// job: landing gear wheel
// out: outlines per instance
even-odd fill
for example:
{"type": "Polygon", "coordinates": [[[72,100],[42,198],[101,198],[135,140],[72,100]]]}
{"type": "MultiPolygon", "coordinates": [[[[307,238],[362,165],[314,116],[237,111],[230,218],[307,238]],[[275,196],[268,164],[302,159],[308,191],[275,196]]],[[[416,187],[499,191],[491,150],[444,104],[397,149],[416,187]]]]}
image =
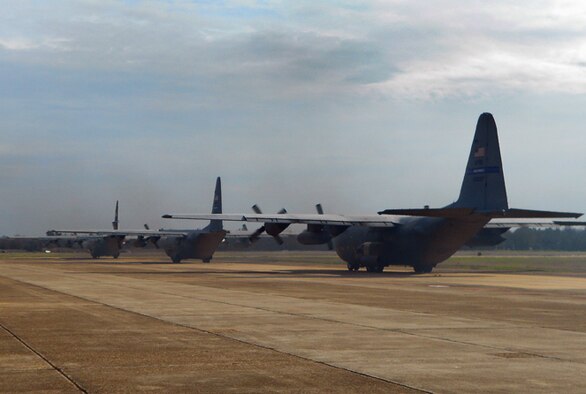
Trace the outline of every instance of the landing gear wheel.
{"type": "Polygon", "coordinates": [[[418,274],[431,273],[433,269],[433,266],[425,265],[421,265],[423,266],[414,266],[413,268],[415,273],[418,274]]]}
{"type": "Polygon", "coordinates": [[[384,265],[380,264],[375,264],[371,265],[368,265],[366,266],[367,272],[381,273],[384,269],[384,265]]]}
{"type": "Polygon", "coordinates": [[[347,266],[348,271],[358,271],[360,267],[360,265],[355,263],[348,263],[347,266]]]}
{"type": "Polygon", "coordinates": [[[211,259],[211,257],[207,258],[202,259],[202,262],[205,263],[210,263],[211,259]]]}
{"type": "Polygon", "coordinates": [[[120,254],[118,253],[117,253],[112,256],[115,260],[116,259],[118,258],[120,254]]]}
{"type": "Polygon", "coordinates": [[[91,254],[92,259],[98,259],[99,256],[95,254],[91,254]]]}
{"type": "Polygon", "coordinates": [[[173,256],[172,258],[172,262],[176,264],[179,264],[181,262],[181,258],[178,256],[173,256]]]}

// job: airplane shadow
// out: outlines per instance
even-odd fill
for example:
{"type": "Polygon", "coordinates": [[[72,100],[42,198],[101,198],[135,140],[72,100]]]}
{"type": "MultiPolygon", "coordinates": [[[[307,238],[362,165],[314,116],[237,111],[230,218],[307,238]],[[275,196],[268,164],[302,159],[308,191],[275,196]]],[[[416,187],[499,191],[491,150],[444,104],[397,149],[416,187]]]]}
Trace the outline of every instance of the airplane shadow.
{"type": "MultiPolygon", "coordinates": [[[[341,268],[323,269],[281,269],[272,271],[252,270],[222,270],[198,266],[195,270],[149,271],[136,270],[128,271],[119,270],[105,271],[86,271],[78,273],[117,274],[126,274],[156,276],[175,276],[179,275],[196,276],[221,276],[225,278],[234,276],[243,277],[254,277],[258,278],[269,277],[275,278],[280,277],[284,278],[299,277],[315,278],[320,277],[359,278],[406,277],[415,277],[420,275],[413,272],[406,272],[390,271],[379,273],[370,273],[365,271],[351,272],[341,268]]],[[[114,266],[122,268],[126,265],[161,265],[178,266],[173,263],[149,262],[136,262],[126,263],[108,262],[104,261],[97,263],[102,266],[114,266]]],[[[432,276],[435,274],[428,274],[427,275],[432,276]]]]}

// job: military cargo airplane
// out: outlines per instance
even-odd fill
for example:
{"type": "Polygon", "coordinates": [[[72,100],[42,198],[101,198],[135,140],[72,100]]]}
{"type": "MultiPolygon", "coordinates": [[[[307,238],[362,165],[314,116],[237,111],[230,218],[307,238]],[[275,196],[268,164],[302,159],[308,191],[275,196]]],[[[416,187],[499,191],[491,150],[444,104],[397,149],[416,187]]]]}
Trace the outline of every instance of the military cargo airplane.
{"type": "MultiPolygon", "coordinates": [[[[84,249],[88,249],[94,258],[104,255],[110,254],[117,259],[120,250],[119,246],[108,246],[120,243],[122,240],[114,239],[101,239],[104,237],[90,236],[91,235],[78,236],[71,234],[65,235],[57,233],[53,231],[47,231],[46,236],[35,237],[27,236],[4,237],[0,241],[0,249],[22,249],[32,251],[47,250],[57,247],[61,248],[84,249]],[[115,251],[109,253],[111,249],[115,251]]],[[[118,218],[119,202],[116,200],[115,211],[115,216],[112,225],[113,229],[118,229],[118,218]]]]}
{"type": "MultiPolygon", "coordinates": [[[[128,237],[138,237],[134,240],[129,241],[135,246],[144,246],[150,242],[158,248],[162,248],[175,264],[184,259],[200,259],[205,262],[209,262],[218,246],[222,241],[227,232],[223,228],[222,220],[214,219],[210,220],[209,225],[202,229],[175,230],[171,229],[165,230],[121,230],[117,229],[111,230],[52,230],[47,233],[56,234],[85,234],[91,236],[93,241],[91,252],[94,258],[106,255],[111,255],[116,258],[119,254],[124,240],[128,237]]],[[[221,178],[217,177],[212,209],[212,214],[222,214],[221,178]]]]}
{"type": "MultiPolygon", "coordinates": [[[[440,263],[448,258],[464,245],[478,237],[483,240],[497,242],[503,229],[526,224],[505,221],[491,227],[491,220],[499,218],[504,220],[538,218],[579,218],[581,213],[541,211],[509,208],[508,204],[496,125],[491,113],[484,113],[479,116],[458,200],[442,208],[402,209],[388,209],[378,212],[378,215],[354,216],[323,214],[217,214],[213,215],[199,214],[166,214],[162,218],[204,220],[217,220],[263,222],[265,232],[275,237],[293,223],[307,224],[307,228],[297,240],[309,244],[317,244],[327,242],[331,239],[338,256],[347,263],[347,268],[353,272],[365,266],[368,272],[382,272],[386,266],[395,265],[411,266],[416,273],[429,273],[440,263]]],[[[555,221],[546,224],[555,226],[555,221]]]]}

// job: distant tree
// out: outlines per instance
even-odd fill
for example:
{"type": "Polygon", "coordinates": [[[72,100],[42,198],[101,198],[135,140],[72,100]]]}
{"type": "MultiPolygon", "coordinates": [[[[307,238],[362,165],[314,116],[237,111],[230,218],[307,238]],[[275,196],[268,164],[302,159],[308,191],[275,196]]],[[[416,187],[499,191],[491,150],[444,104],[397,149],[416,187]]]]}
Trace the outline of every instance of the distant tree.
{"type": "Polygon", "coordinates": [[[553,228],[543,229],[520,228],[509,232],[504,235],[506,241],[496,247],[497,249],[514,250],[551,250],[574,251],[582,251],[586,250],[586,230],[582,229],[569,228],[551,229],[553,228]]]}

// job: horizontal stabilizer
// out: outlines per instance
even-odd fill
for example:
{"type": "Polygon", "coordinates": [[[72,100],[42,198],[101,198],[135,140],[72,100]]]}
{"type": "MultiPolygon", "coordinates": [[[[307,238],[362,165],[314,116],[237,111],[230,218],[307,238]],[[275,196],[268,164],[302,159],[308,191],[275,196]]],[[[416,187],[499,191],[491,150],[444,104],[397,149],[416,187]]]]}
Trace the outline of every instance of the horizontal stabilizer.
{"type": "Polygon", "coordinates": [[[506,218],[510,219],[515,218],[521,219],[540,218],[577,218],[583,215],[582,213],[564,212],[546,211],[534,210],[518,209],[513,208],[500,211],[478,212],[487,215],[493,218],[506,218]]]}
{"type": "Polygon", "coordinates": [[[453,208],[447,207],[434,209],[427,208],[417,209],[389,209],[378,212],[381,215],[397,215],[408,216],[433,217],[454,218],[468,216],[474,214],[478,214],[488,216],[492,218],[522,219],[543,218],[577,218],[583,215],[580,213],[547,211],[516,209],[505,209],[497,211],[480,211],[469,208],[453,208]]]}
{"type": "Polygon", "coordinates": [[[378,212],[379,215],[397,215],[408,216],[431,217],[439,217],[450,218],[466,216],[471,214],[475,211],[470,208],[440,208],[436,209],[424,208],[419,209],[389,209],[378,212]]]}
{"type": "Polygon", "coordinates": [[[561,226],[586,226],[586,222],[582,221],[554,221],[554,224],[561,226]]]}

